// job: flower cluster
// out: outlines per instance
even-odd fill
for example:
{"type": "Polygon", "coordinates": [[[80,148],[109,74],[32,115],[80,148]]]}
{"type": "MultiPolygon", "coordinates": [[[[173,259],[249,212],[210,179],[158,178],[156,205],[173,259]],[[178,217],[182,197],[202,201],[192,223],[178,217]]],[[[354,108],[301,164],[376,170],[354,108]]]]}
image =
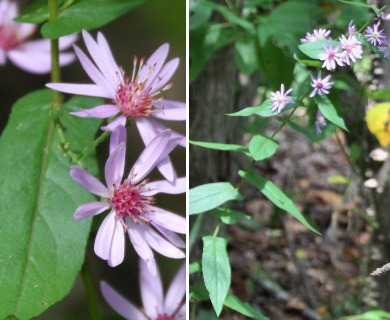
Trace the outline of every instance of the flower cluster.
{"type": "MultiPolygon", "coordinates": [[[[336,41],[329,37],[331,30],[323,29],[316,29],[311,33],[308,32],[305,37],[301,39],[301,44],[314,43],[323,40],[319,44],[323,51],[318,54],[318,60],[322,61],[322,68],[332,72],[338,67],[350,66],[352,62],[355,63],[363,57],[363,48],[360,34],[352,21],[349,22],[347,34],[342,34],[336,41]]],[[[379,20],[372,26],[368,26],[364,36],[367,41],[378,48],[379,51],[383,52],[385,58],[390,58],[390,39],[385,35],[384,30],[380,28],[381,21],[379,20]]],[[[311,86],[313,89],[308,97],[312,98],[316,95],[322,96],[329,94],[334,82],[330,81],[331,75],[327,75],[323,78],[320,70],[316,76],[311,75],[311,86]]],[[[293,90],[290,88],[285,92],[284,84],[281,84],[281,91],[271,92],[271,101],[270,106],[271,110],[279,113],[284,109],[286,105],[294,103],[294,98],[287,95],[293,90]]],[[[318,110],[315,123],[317,134],[321,133],[321,128],[327,125],[324,116],[318,110]]],[[[390,21],[390,15],[382,13],[381,18],[384,21],[390,21]]]]}
{"type": "MultiPolygon", "coordinates": [[[[185,305],[181,303],[185,289],[185,271],[184,266],[179,272],[167,294],[165,302],[162,298],[162,288],[153,250],[169,258],[178,259],[184,258],[185,243],[178,234],[186,234],[186,218],[163,209],[156,205],[155,195],[160,193],[171,194],[178,194],[186,192],[186,177],[178,177],[169,156],[170,152],[178,145],[185,147],[186,143],[185,137],[159,123],[154,119],[173,120],[186,120],[186,106],[182,102],[167,100],[162,94],[173,85],[169,82],[179,63],[178,57],[166,62],[169,48],[169,44],[163,44],[147,60],[134,58],[134,67],[131,77],[127,75],[115,61],[107,41],[100,32],[95,41],[88,32],[82,31],[83,38],[90,58],[75,45],[74,50],[84,70],[94,83],[88,84],[48,83],[46,87],[66,93],[100,97],[110,99],[107,103],[88,109],[84,109],[71,113],[77,117],[109,119],[107,123],[102,129],[110,133],[110,142],[109,153],[104,170],[105,183],[101,182],[87,171],[78,166],[71,166],[70,176],[79,185],[100,198],[100,200],[81,204],[74,213],[74,220],[84,219],[108,212],[99,228],[95,239],[94,248],[96,255],[108,262],[109,266],[114,267],[123,262],[125,255],[125,239],[127,235],[136,252],[140,256],[141,290],[144,301],[145,313],[153,319],[183,319],[185,305]],[[127,137],[126,124],[129,119],[134,120],[145,147],[128,174],[124,175],[126,160],[127,137]],[[147,175],[156,167],[166,179],[149,182],[147,175]]],[[[149,319],[129,303],[121,304],[124,300],[107,285],[103,282],[102,290],[108,302],[120,313],[126,308],[126,318],[137,319],[149,319]]]]}
{"type": "MultiPolygon", "coordinates": [[[[51,68],[50,51],[50,40],[46,39],[31,41],[26,41],[36,30],[36,25],[27,23],[19,23],[12,20],[19,15],[17,4],[9,0],[0,0],[0,65],[4,65],[8,59],[14,64],[25,71],[37,74],[42,74],[50,72],[51,68]]],[[[75,34],[60,39],[59,44],[59,49],[64,50],[70,47],[78,38],[75,34]]],[[[61,53],[59,57],[60,65],[63,66],[67,65],[74,61],[75,57],[74,53],[61,53]]]]}

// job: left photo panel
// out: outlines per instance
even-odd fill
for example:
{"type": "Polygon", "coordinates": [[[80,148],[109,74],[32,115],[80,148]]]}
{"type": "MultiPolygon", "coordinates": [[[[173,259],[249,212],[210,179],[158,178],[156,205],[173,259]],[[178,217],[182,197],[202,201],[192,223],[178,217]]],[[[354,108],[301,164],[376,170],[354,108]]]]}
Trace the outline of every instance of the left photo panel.
{"type": "Polygon", "coordinates": [[[186,1],[169,0],[47,1],[0,0],[0,179],[2,190],[0,194],[0,237],[0,319],[76,320],[127,319],[157,319],[186,320],[186,197],[187,189],[186,166],[186,128],[188,109],[186,102],[186,1]]]}

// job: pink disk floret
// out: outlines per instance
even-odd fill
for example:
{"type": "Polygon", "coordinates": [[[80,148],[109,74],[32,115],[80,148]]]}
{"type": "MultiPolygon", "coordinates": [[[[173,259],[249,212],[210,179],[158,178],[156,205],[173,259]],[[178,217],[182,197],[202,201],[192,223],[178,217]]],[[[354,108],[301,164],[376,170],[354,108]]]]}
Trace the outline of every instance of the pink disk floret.
{"type": "Polygon", "coordinates": [[[383,29],[379,29],[380,23],[380,21],[377,22],[377,23],[372,26],[374,27],[369,26],[367,27],[365,36],[367,40],[368,41],[375,46],[384,44],[387,38],[386,37],[383,29]]]}
{"type": "MultiPolygon", "coordinates": [[[[18,5],[14,2],[9,0],[0,0],[0,65],[4,65],[8,59],[14,64],[21,69],[28,72],[38,74],[42,74],[50,72],[51,68],[51,63],[50,40],[46,39],[26,41],[36,30],[36,25],[27,23],[19,23],[12,20],[19,15],[18,5]]],[[[67,37],[60,38],[59,45],[60,50],[62,51],[70,47],[78,38],[75,34],[67,37]]],[[[74,53],[63,53],[61,52],[59,56],[60,65],[63,66],[67,65],[74,61],[75,57],[74,53]]]]}
{"type": "Polygon", "coordinates": [[[349,35],[348,38],[343,35],[339,38],[341,47],[343,50],[342,55],[343,53],[343,62],[348,65],[350,65],[350,60],[355,63],[358,60],[362,58],[363,50],[361,43],[356,37],[355,35],[349,35]]]}
{"type": "Polygon", "coordinates": [[[74,181],[92,193],[103,198],[100,202],[91,202],[83,204],[75,210],[74,219],[79,220],[94,216],[108,210],[111,210],[102,223],[97,233],[94,246],[95,252],[99,257],[108,261],[109,266],[116,266],[124,260],[124,235],[127,233],[135,250],[146,263],[151,273],[155,273],[156,267],[152,249],[167,257],[179,259],[186,255],[179,249],[186,246],[177,233],[186,233],[186,223],[184,218],[175,214],[155,206],[154,195],[158,193],[177,194],[185,192],[186,188],[185,178],[178,178],[172,182],[165,180],[150,182],[146,179],[147,174],[167,157],[170,152],[177,146],[179,139],[172,134],[171,130],[167,129],[156,136],[146,147],[133,166],[127,178],[123,180],[126,149],[126,129],[120,125],[111,135],[110,144],[110,153],[105,166],[105,185],[85,170],[77,166],[72,166],[70,174],[74,181]]]}
{"type": "Polygon", "coordinates": [[[152,275],[148,270],[144,262],[140,259],[140,285],[141,297],[143,308],[139,308],[127,300],[104,281],[100,284],[102,295],[110,306],[120,315],[125,319],[130,320],[186,320],[186,306],[183,300],[186,289],[186,279],[185,264],[179,269],[171,283],[164,297],[164,293],[162,283],[159,271],[156,271],[156,275],[152,275]]]}
{"type": "Polygon", "coordinates": [[[270,106],[272,111],[278,110],[276,112],[280,113],[288,103],[294,103],[294,99],[288,95],[292,90],[291,88],[284,92],[285,89],[284,84],[281,84],[281,88],[280,91],[272,92],[271,93],[271,98],[272,102],[270,106]]]}
{"type": "Polygon", "coordinates": [[[311,92],[310,97],[312,97],[317,94],[320,96],[322,96],[324,94],[328,94],[331,87],[332,87],[333,83],[334,82],[329,82],[331,76],[329,75],[322,79],[321,76],[321,71],[319,71],[317,78],[314,78],[312,74],[311,77],[312,81],[311,86],[315,89],[311,92]]]}
{"type": "Polygon", "coordinates": [[[327,69],[328,70],[334,70],[336,67],[336,65],[342,66],[344,65],[343,60],[343,54],[339,51],[340,47],[339,46],[333,47],[333,45],[331,41],[329,41],[328,47],[324,46],[324,53],[320,53],[319,55],[319,59],[324,62],[322,66],[322,67],[327,69]]]}

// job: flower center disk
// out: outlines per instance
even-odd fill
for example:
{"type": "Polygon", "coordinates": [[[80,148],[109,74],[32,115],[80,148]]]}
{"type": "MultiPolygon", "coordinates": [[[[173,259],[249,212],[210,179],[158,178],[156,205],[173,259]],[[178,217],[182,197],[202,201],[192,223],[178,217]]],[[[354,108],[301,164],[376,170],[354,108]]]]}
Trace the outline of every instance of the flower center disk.
{"type": "Polygon", "coordinates": [[[137,217],[144,214],[148,212],[146,205],[154,203],[154,197],[150,196],[146,196],[142,195],[142,190],[147,182],[145,179],[143,182],[137,185],[134,185],[127,181],[119,186],[114,186],[114,191],[110,199],[110,203],[112,207],[115,211],[117,217],[120,218],[130,217],[138,221],[137,217]]]}
{"type": "Polygon", "coordinates": [[[138,83],[131,81],[129,77],[124,77],[124,83],[119,85],[118,88],[115,99],[115,102],[117,106],[125,116],[131,118],[135,118],[143,116],[149,116],[153,109],[153,105],[155,101],[155,96],[150,93],[151,89],[144,89],[145,83],[138,83]]]}

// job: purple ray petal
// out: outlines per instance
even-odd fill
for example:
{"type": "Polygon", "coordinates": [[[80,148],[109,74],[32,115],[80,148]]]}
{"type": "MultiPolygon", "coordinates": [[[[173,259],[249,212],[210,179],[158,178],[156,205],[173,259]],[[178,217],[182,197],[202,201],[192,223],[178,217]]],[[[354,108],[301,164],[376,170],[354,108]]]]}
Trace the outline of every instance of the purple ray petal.
{"type": "Polygon", "coordinates": [[[8,51],[8,56],[11,61],[17,66],[22,69],[29,72],[39,74],[44,74],[50,72],[51,68],[50,58],[50,54],[45,52],[35,52],[24,50],[20,46],[20,48],[8,51]]]}
{"type": "Polygon", "coordinates": [[[186,274],[185,263],[180,268],[176,274],[169,287],[165,297],[164,306],[164,310],[167,314],[171,314],[175,311],[182,301],[185,294],[186,288],[186,274]]]}
{"type": "Polygon", "coordinates": [[[97,42],[99,46],[101,49],[102,56],[104,56],[106,60],[110,63],[111,68],[115,73],[116,74],[120,75],[122,71],[120,69],[114,58],[110,48],[107,41],[101,32],[98,32],[97,37],[97,42]]]}
{"type": "Polygon", "coordinates": [[[101,129],[105,131],[111,131],[111,132],[115,130],[117,126],[125,126],[126,124],[126,120],[127,120],[126,116],[122,115],[120,115],[120,116],[112,121],[106,126],[102,126],[101,129]]]}
{"type": "Polygon", "coordinates": [[[115,219],[115,224],[110,243],[110,249],[108,261],[109,266],[114,267],[118,265],[123,262],[124,258],[125,248],[125,234],[121,220],[117,219],[115,219]]]}
{"type": "Polygon", "coordinates": [[[129,227],[128,232],[130,240],[134,248],[137,253],[146,263],[150,272],[154,275],[156,274],[156,265],[153,253],[148,244],[145,240],[145,228],[142,224],[138,224],[133,223],[130,219],[126,219],[126,223],[129,227]]]}
{"type": "Polygon", "coordinates": [[[70,114],[80,117],[87,118],[108,118],[112,116],[113,116],[119,112],[118,108],[114,105],[110,104],[104,104],[106,105],[102,105],[95,107],[87,109],[82,109],[79,111],[74,112],[70,112],[70,114]]]}
{"type": "Polygon", "coordinates": [[[175,101],[169,100],[160,100],[155,102],[156,110],[157,111],[153,112],[153,117],[161,119],[168,120],[181,121],[186,120],[186,106],[184,102],[175,101]]]}
{"type": "Polygon", "coordinates": [[[105,177],[108,189],[112,191],[113,189],[113,185],[120,185],[123,175],[125,161],[126,151],[126,146],[123,142],[116,149],[108,158],[105,167],[105,177]]]}
{"type": "Polygon", "coordinates": [[[45,85],[48,86],[46,87],[62,92],[72,94],[101,97],[110,99],[111,97],[107,92],[105,89],[93,84],[82,84],[60,83],[49,83],[45,85]]]}
{"type": "Polygon", "coordinates": [[[185,257],[185,254],[180,250],[174,246],[160,235],[153,230],[150,226],[145,226],[147,229],[144,234],[146,242],[156,251],[163,255],[167,257],[176,259],[180,259],[185,257]]]}
{"type": "Polygon", "coordinates": [[[131,320],[148,320],[133,304],[129,302],[125,299],[119,294],[109,285],[105,282],[103,280],[100,284],[101,291],[105,299],[112,309],[120,315],[126,319],[131,320]]]}
{"type": "Polygon", "coordinates": [[[179,64],[179,58],[174,58],[165,64],[162,68],[158,75],[152,83],[150,84],[152,88],[151,87],[151,92],[153,93],[164,87],[171,78],[176,70],[179,64]]]}
{"type": "Polygon", "coordinates": [[[95,82],[99,87],[106,88],[108,93],[111,97],[113,100],[115,97],[116,91],[116,86],[111,83],[105,78],[101,72],[92,62],[85,54],[84,52],[80,50],[77,46],[74,46],[74,49],[77,56],[81,64],[85,71],[93,82],[95,82]]]}
{"type": "Polygon", "coordinates": [[[173,213],[160,208],[154,206],[150,206],[153,210],[152,212],[148,212],[147,217],[155,224],[157,224],[167,229],[178,233],[185,234],[186,232],[186,219],[183,217],[173,213]]]}
{"type": "Polygon", "coordinates": [[[110,204],[106,202],[89,202],[79,206],[76,210],[73,217],[76,220],[81,220],[89,217],[94,216],[110,208],[110,204]]]}
{"type": "Polygon", "coordinates": [[[115,229],[115,212],[113,211],[108,215],[107,215],[101,224],[98,230],[95,240],[94,246],[94,250],[97,256],[104,260],[108,260],[109,259],[111,243],[112,236],[115,229]]]}
{"type": "Polygon", "coordinates": [[[110,137],[110,141],[109,152],[110,155],[114,152],[121,143],[125,143],[123,144],[126,145],[126,128],[123,126],[118,126],[112,133],[110,137]]]}
{"type": "Polygon", "coordinates": [[[109,194],[107,188],[95,177],[88,172],[81,168],[77,166],[71,166],[70,173],[71,178],[77,183],[81,186],[89,191],[94,194],[103,197],[109,197],[109,194]]]}
{"type": "Polygon", "coordinates": [[[102,50],[89,33],[83,30],[82,34],[84,39],[85,44],[90,55],[98,67],[102,72],[102,73],[109,83],[111,83],[111,86],[114,87],[118,80],[117,76],[121,76],[121,74],[117,74],[117,70],[112,68],[111,61],[103,54],[102,50]]]}
{"type": "Polygon", "coordinates": [[[144,82],[147,77],[147,81],[145,87],[147,88],[154,80],[157,74],[159,73],[162,66],[168,54],[169,48],[169,44],[166,43],[159,47],[150,57],[146,62],[139,72],[138,74],[139,78],[139,83],[144,82]]]}
{"type": "Polygon", "coordinates": [[[163,290],[160,275],[158,270],[156,270],[156,276],[152,275],[148,269],[146,263],[141,259],[139,264],[140,274],[140,286],[141,296],[143,304],[144,309],[149,317],[156,320],[158,315],[164,313],[163,304],[163,290]]]}
{"type": "Polygon", "coordinates": [[[162,155],[167,155],[171,150],[167,149],[167,146],[170,139],[171,134],[170,130],[166,130],[158,135],[149,143],[136,161],[131,171],[130,170],[129,178],[133,183],[137,183],[143,179],[158,163],[162,155]]]}
{"type": "Polygon", "coordinates": [[[155,181],[150,183],[146,184],[143,190],[151,190],[149,191],[142,191],[142,195],[148,196],[157,194],[158,193],[177,194],[184,193],[186,190],[186,177],[182,177],[175,180],[175,181],[171,182],[164,180],[155,181]]]}
{"type": "Polygon", "coordinates": [[[152,224],[164,237],[165,238],[176,247],[181,248],[185,248],[186,246],[185,242],[175,233],[174,232],[164,228],[162,226],[155,224],[152,221],[152,224]]]}

